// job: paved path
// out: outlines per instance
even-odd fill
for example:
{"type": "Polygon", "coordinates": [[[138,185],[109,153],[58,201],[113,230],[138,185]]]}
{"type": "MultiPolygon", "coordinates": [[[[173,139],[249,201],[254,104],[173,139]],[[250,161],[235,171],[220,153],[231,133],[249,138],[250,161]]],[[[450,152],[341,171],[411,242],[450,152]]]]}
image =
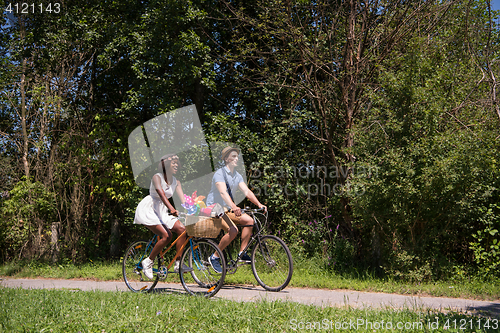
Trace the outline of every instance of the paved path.
{"type": "MultiPolygon", "coordinates": [[[[383,308],[434,309],[442,311],[454,310],[463,312],[468,311],[483,314],[490,317],[500,318],[500,301],[481,301],[451,298],[408,296],[393,294],[361,292],[354,291],[292,288],[287,288],[279,293],[268,292],[260,287],[246,286],[224,286],[215,297],[239,301],[277,300],[290,301],[311,305],[322,306],[348,306],[356,308],[383,308]]],[[[105,282],[86,280],[25,279],[18,279],[4,278],[0,280],[0,285],[13,288],[40,289],[64,289],[89,291],[93,290],[114,291],[128,291],[124,282],[105,282]]],[[[160,282],[155,290],[162,292],[172,292],[181,293],[185,292],[180,284],[169,284],[160,282]]]]}

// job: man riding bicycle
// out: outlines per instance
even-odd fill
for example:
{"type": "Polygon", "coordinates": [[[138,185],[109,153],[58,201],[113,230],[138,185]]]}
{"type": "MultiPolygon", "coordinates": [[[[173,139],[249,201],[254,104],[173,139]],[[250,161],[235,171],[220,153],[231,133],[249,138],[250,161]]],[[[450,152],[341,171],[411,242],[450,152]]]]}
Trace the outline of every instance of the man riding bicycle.
{"type": "MultiPolygon", "coordinates": [[[[224,163],[224,167],[217,170],[212,178],[211,189],[207,197],[207,206],[217,203],[224,207],[228,211],[226,215],[230,220],[225,218],[223,224],[223,228],[226,233],[222,238],[218,246],[221,251],[225,249],[237,235],[238,231],[235,224],[245,227],[242,229],[240,253],[240,260],[245,261],[251,261],[250,257],[246,253],[242,253],[246,247],[251,237],[254,220],[248,214],[242,213],[240,208],[234,203],[233,193],[239,188],[249,200],[257,206],[267,212],[267,207],[259,202],[256,196],[248,187],[245,183],[240,173],[235,169],[238,165],[240,149],[228,146],[222,150],[221,159],[224,163]]],[[[220,258],[214,253],[209,259],[210,263],[215,271],[220,273],[222,269],[220,263],[220,258]]]]}

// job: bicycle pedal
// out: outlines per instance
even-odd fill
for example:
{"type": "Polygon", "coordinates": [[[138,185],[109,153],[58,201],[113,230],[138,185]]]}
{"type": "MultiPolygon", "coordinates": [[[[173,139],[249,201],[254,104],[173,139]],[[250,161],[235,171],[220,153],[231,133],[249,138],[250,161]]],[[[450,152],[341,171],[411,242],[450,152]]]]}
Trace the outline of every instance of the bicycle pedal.
{"type": "Polygon", "coordinates": [[[251,264],[251,261],[250,261],[239,259],[238,262],[238,264],[244,265],[251,264]]]}

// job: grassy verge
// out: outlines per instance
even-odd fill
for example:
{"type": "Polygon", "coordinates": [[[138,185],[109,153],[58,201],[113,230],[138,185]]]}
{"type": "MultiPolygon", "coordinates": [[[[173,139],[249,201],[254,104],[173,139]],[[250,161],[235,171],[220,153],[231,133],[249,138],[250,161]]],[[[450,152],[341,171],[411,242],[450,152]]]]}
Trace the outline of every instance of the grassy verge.
{"type": "MultiPolygon", "coordinates": [[[[321,264],[313,259],[302,260],[296,259],[294,263],[294,273],[290,286],[304,288],[341,289],[372,292],[380,292],[413,295],[463,298],[485,300],[500,300],[500,283],[482,281],[481,279],[464,278],[453,281],[444,281],[424,283],[405,283],[388,279],[380,279],[366,274],[355,276],[338,275],[323,269],[321,264]]],[[[7,264],[0,266],[0,276],[7,276],[19,278],[35,278],[39,277],[46,278],[112,280],[122,280],[121,263],[117,261],[113,262],[90,262],[78,265],[70,263],[51,265],[36,262],[17,264],[7,264]]],[[[229,273],[226,278],[226,284],[240,284],[257,285],[249,266],[239,268],[235,275],[229,273]]],[[[172,275],[167,278],[173,282],[178,282],[176,276],[172,275]]]]}
{"type": "Polygon", "coordinates": [[[444,314],[416,309],[405,309],[401,310],[387,309],[380,310],[327,307],[323,308],[286,302],[236,302],[225,300],[167,294],[136,294],[129,292],[91,292],[60,290],[31,290],[0,288],[0,332],[139,332],[280,332],[303,331],[328,331],[341,330],[350,332],[397,331],[426,332],[498,332],[498,319],[478,317],[455,313],[444,314]]]}

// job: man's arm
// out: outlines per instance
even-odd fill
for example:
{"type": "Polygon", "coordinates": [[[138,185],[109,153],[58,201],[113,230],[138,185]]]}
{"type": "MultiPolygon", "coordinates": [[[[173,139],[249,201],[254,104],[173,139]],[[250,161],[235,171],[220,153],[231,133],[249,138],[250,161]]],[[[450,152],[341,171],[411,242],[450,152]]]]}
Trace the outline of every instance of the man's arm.
{"type": "Polygon", "coordinates": [[[267,211],[267,207],[266,206],[261,204],[255,195],[248,187],[244,182],[240,182],[239,185],[240,190],[245,194],[246,198],[247,198],[253,203],[260,208],[264,208],[265,213],[267,211]]]}
{"type": "Polygon", "coordinates": [[[218,190],[221,197],[228,206],[234,211],[237,216],[236,211],[239,210],[239,209],[233,201],[227,191],[226,183],[224,182],[217,182],[215,183],[217,190],[218,190]]]}

